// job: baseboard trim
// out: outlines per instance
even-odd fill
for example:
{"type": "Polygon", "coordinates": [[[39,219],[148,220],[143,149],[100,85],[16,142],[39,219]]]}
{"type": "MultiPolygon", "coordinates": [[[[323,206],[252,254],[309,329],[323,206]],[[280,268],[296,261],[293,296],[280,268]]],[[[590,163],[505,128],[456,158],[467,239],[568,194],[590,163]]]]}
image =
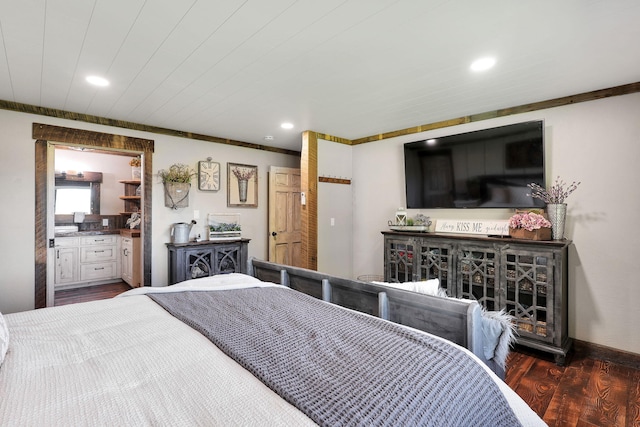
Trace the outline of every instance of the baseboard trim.
{"type": "Polygon", "coordinates": [[[574,345],[573,350],[575,355],[582,356],[609,361],[635,369],[640,369],[640,354],[633,353],[620,350],[580,340],[574,339],[574,345]]]}

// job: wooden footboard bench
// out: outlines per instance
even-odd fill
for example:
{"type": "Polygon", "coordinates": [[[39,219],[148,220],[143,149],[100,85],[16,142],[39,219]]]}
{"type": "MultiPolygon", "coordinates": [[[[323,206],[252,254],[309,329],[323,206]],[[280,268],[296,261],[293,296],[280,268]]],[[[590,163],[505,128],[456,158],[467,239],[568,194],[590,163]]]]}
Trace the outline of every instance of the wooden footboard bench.
{"type": "Polygon", "coordinates": [[[504,370],[491,360],[486,360],[483,348],[482,313],[479,304],[474,301],[463,301],[422,294],[371,283],[337,277],[311,270],[267,262],[253,258],[248,261],[248,273],[262,281],[277,283],[326,301],[354,310],[372,315],[400,324],[424,331],[451,341],[470,350],[504,380],[504,370]]]}

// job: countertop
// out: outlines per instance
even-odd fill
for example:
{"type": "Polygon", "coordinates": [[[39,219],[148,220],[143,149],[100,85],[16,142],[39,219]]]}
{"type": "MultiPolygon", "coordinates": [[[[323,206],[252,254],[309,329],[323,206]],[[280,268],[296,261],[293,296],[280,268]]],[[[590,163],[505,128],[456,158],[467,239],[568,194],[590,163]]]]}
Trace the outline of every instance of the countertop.
{"type": "Polygon", "coordinates": [[[123,236],[132,238],[139,237],[141,236],[141,232],[140,229],[134,229],[127,228],[123,229],[120,229],[120,235],[123,236]]]}
{"type": "Polygon", "coordinates": [[[106,230],[100,230],[82,231],[63,233],[55,233],[55,237],[80,237],[85,236],[108,235],[121,235],[129,237],[140,237],[140,229],[108,229],[106,230]]]}

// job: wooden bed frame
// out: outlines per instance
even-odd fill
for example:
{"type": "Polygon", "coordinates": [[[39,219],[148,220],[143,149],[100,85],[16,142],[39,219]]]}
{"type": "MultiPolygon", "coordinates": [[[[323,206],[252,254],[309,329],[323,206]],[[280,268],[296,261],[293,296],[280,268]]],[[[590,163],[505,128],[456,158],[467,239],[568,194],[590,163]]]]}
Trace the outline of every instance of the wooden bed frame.
{"type": "Polygon", "coordinates": [[[367,282],[346,279],[302,268],[282,265],[251,258],[248,262],[248,274],[266,282],[277,283],[315,297],[347,308],[379,317],[400,324],[424,331],[449,340],[468,349],[478,357],[503,379],[505,372],[493,360],[486,360],[483,349],[482,314],[479,304],[475,301],[462,301],[412,292],[367,282]]]}

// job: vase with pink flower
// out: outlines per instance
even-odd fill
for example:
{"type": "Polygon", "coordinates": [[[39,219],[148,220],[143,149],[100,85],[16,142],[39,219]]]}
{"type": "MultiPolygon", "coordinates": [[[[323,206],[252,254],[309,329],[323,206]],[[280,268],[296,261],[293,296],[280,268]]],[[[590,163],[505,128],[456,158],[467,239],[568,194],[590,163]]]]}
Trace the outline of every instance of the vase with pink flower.
{"type": "Polygon", "coordinates": [[[528,211],[516,212],[509,220],[509,233],[511,237],[516,238],[530,240],[551,240],[551,235],[552,225],[550,221],[546,219],[540,211],[535,210],[533,211],[528,211]]]}

